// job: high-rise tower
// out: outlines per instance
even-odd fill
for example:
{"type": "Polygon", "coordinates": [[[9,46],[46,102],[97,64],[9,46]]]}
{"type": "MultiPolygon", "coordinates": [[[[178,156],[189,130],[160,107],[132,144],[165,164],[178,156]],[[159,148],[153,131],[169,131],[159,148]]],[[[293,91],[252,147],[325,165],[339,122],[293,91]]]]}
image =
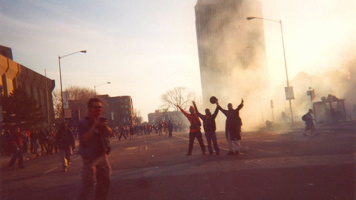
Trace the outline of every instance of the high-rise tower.
{"type": "Polygon", "coordinates": [[[268,86],[264,37],[262,20],[257,20],[252,23],[245,18],[251,16],[262,17],[261,3],[257,0],[198,0],[195,7],[196,21],[196,27],[198,47],[203,98],[206,103],[210,96],[216,96],[220,98],[235,100],[242,97],[247,98],[255,92],[263,90],[268,86]]]}

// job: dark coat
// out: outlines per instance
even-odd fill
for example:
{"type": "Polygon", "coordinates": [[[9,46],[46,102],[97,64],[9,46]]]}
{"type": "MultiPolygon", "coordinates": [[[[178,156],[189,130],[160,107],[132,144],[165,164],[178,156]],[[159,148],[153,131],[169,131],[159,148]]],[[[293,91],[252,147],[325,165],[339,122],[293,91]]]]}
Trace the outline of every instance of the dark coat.
{"type": "Polygon", "coordinates": [[[75,141],[73,133],[70,129],[66,128],[67,129],[59,129],[58,133],[57,134],[57,142],[59,149],[64,150],[68,150],[70,148],[75,148],[75,141]]]}
{"type": "Polygon", "coordinates": [[[207,133],[211,133],[216,131],[216,126],[215,119],[217,115],[219,110],[217,106],[213,114],[211,115],[204,115],[200,113],[197,109],[196,107],[196,109],[198,116],[202,119],[203,123],[204,132],[207,133]]]}
{"type": "Polygon", "coordinates": [[[226,125],[225,129],[226,135],[227,137],[227,134],[230,134],[230,139],[232,140],[236,139],[240,140],[241,138],[241,131],[242,121],[239,115],[239,111],[242,109],[243,105],[243,103],[241,103],[236,109],[228,110],[226,110],[218,106],[219,110],[227,117],[226,120],[226,125]]]}

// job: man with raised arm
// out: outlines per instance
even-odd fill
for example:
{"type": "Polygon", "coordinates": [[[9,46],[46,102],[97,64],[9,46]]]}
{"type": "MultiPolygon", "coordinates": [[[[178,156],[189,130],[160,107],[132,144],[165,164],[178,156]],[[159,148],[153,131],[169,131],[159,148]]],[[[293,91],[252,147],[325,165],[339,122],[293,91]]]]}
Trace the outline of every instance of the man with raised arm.
{"type": "Polygon", "coordinates": [[[189,145],[188,152],[186,155],[186,156],[190,156],[192,154],[193,146],[195,138],[197,138],[198,141],[200,145],[202,151],[205,156],[205,146],[203,141],[202,136],[200,129],[201,129],[201,124],[198,116],[193,107],[194,106],[190,106],[189,110],[190,112],[190,114],[185,111],[178,105],[176,105],[185,116],[186,116],[190,123],[189,140],[189,145]]]}
{"type": "Polygon", "coordinates": [[[212,115],[210,111],[207,107],[207,109],[205,109],[205,115],[201,114],[198,110],[195,102],[193,100],[193,104],[197,114],[202,120],[203,122],[203,126],[204,130],[208,145],[209,155],[213,155],[213,151],[212,142],[214,147],[216,155],[219,155],[220,150],[218,145],[217,143],[216,130],[216,126],[215,119],[218,113],[218,105],[216,108],[213,114],[212,115]]]}
{"type": "Polygon", "coordinates": [[[216,102],[217,105],[219,110],[226,116],[226,125],[225,129],[226,137],[228,143],[229,149],[228,155],[239,155],[241,135],[241,131],[242,121],[239,115],[239,112],[242,108],[244,104],[244,100],[242,98],[240,105],[235,109],[233,109],[233,106],[230,102],[227,106],[228,110],[223,109],[219,104],[218,99],[216,102]]]}

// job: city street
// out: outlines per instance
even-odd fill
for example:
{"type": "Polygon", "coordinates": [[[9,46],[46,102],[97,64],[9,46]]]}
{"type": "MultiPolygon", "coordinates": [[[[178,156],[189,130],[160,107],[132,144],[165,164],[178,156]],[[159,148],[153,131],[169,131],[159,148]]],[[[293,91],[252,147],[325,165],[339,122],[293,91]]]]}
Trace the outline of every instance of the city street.
{"type": "MultiPolygon", "coordinates": [[[[303,136],[300,130],[291,131],[242,133],[242,153],[238,156],[226,155],[228,151],[224,133],[218,132],[218,140],[221,150],[220,155],[202,155],[199,145],[195,142],[192,156],[186,156],[188,145],[188,134],[174,132],[172,138],[155,134],[136,137],[133,141],[113,139],[112,148],[110,159],[112,166],[112,181],[108,199],[130,200],[135,199],[166,200],[235,200],[239,199],[302,200],[336,200],[354,200],[356,196],[355,177],[356,135],[354,130],[346,130],[323,129],[319,135],[313,135],[303,136]]],[[[80,175],[81,159],[78,154],[74,155],[71,167],[68,172],[62,172],[58,154],[33,158],[25,161],[25,169],[18,169],[10,170],[5,166],[10,157],[1,157],[1,200],[17,199],[56,199],[61,200],[70,199],[76,199],[80,186],[80,175]]]]}

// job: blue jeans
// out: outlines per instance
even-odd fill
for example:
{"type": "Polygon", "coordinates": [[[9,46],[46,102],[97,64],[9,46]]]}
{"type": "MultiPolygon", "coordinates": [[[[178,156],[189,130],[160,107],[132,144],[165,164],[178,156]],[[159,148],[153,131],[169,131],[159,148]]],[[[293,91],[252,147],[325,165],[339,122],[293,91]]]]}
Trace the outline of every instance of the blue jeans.
{"type": "Polygon", "coordinates": [[[216,134],[215,132],[206,132],[205,135],[207,140],[209,153],[211,154],[213,153],[212,142],[214,147],[216,153],[219,153],[220,151],[219,147],[217,143],[217,139],[216,134]]]}

